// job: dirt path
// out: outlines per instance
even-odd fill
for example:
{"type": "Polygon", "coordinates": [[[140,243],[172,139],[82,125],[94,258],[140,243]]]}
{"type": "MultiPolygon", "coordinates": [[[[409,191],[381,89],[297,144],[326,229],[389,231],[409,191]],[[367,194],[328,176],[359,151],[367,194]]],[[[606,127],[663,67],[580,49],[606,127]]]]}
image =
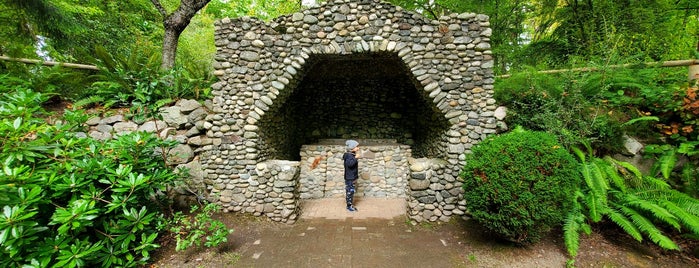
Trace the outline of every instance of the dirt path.
{"type": "MultiPolygon", "coordinates": [[[[266,219],[234,214],[221,215],[223,221],[235,230],[226,245],[216,249],[174,252],[171,244],[159,253],[159,259],[151,267],[565,267],[567,258],[560,234],[553,234],[533,246],[521,248],[491,238],[474,222],[461,220],[440,224],[411,224],[403,214],[386,220],[337,211],[335,215],[349,215],[338,219],[316,218],[303,218],[291,225],[270,222],[266,219]]],[[[697,262],[674,253],[667,255],[633,241],[627,241],[623,239],[611,241],[599,234],[583,238],[579,256],[575,263],[577,267],[698,267],[697,262]]],[[[335,203],[327,204],[334,209],[335,203]]],[[[362,205],[358,207],[362,213],[362,205]]]]}

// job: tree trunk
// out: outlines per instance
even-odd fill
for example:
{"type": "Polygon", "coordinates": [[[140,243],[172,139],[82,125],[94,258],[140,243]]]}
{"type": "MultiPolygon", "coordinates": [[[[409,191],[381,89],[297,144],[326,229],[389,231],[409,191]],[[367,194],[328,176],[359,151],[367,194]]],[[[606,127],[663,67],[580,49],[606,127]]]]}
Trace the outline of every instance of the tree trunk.
{"type": "Polygon", "coordinates": [[[162,60],[161,69],[166,70],[172,69],[175,65],[176,55],[179,37],[199,10],[206,6],[211,0],[181,0],[179,6],[174,12],[168,15],[167,12],[159,1],[160,0],[150,0],[163,17],[163,24],[165,31],[163,43],[162,60]]]}
{"type": "Polygon", "coordinates": [[[169,70],[173,68],[175,64],[176,55],[178,46],[179,37],[182,31],[177,31],[174,29],[169,28],[165,28],[164,38],[163,43],[162,51],[162,55],[161,70],[169,70]]]}

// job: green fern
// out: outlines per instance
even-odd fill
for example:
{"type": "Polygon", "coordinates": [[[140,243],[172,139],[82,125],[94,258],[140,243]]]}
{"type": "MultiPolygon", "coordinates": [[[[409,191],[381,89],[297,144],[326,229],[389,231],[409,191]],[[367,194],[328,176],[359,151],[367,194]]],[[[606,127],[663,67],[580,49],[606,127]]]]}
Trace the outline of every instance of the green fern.
{"type": "Polygon", "coordinates": [[[699,217],[696,215],[690,213],[685,209],[672,202],[663,199],[660,203],[663,207],[677,215],[678,220],[685,226],[693,233],[699,235],[699,217]]]}
{"type": "Polygon", "coordinates": [[[627,207],[623,207],[622,211],[629,216],[634,224],[640,231],[648,236],[654,243],[663,248],[673,250],[678,250],[679,248],[671,239],[661,233],[663,232],[657,228],[651,221],[638,212],[634,210],[627,207]]]}
{"type": "Polygon", "coordinates": [[[623,197],[628,201],[627,206],[637,208],[650,213],[657,219],[662,221],[666,223],[679,230],[680,229],[680,225],[676,217],[666,209],[658,205],[655,200],[650,200],[640,199],[636,196],[632,194],[628,194],[623,197]]]}
{"type": "Polygon", "coordinates": [[[104,102],[104,97],[102,96],[97,95],[93,95],[86,98],[81,99],[73,103],[73,106],[77,108],[81,108],[100,103],[104,102]]]}
{"type": "Polygon", "coordinates": [[[584,222],[584,217],[579,217],[583,214],[577,212],[573,212],[568,214],[564,222],[563,228],[564,232],[564,241],[569,255],[574,257],[578,255],[577,254],[579,248],[579,244],[580,234],[582,227],[582,222],[584,222]]]}
{"type": "Polygon", "coordinates": [[[640,117],[632,119],[622,124],[622,126],[627,126],[637,122],[644,121],[659,121],[659,118],[656,116],[642,116],[644,117],[640,117]]]}
{"type": "Polygon", "coordinates": [[[641,233],[631,220],[623,214],[615,209],[610,209],[607,215],[610,219],[610,220],[616,224],[621,228],[628,234],[635,239],[640,242],[643,238],[641,233]]]}
{"type": "Polygon", "coordinates": [[[638,168],[627,162],[615,160],[609,157],[601,158],[595,157],[590,152],[587,156],[580,149],[572,149],[581,162],[580,170],[583,180],[580,192],[581,196],[575,196],[577,203],[575,208],[571,210],[564,223],[564,240],[570,256],[574,258],[577,253],[579,245],[579,235],[573,232],[582,232],[582,226],[587,222],[596,223],[607,219],[619,226],[625,232],[638,241],[642,241],[644,237],[665,249],[674,250],[680,249],[676,243],[669,238],[657,224],[668,225],[681,232],[689,232],[690,235],[699,236],[699,200],[695,199],[688,195],[673,189],[665,180],[643,175],[638,168]]]}

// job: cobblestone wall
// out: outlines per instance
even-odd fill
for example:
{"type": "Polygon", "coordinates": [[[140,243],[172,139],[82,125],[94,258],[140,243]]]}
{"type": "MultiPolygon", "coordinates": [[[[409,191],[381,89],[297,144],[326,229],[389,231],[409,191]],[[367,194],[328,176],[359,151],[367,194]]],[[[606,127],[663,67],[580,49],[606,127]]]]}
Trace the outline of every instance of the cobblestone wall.
{"type": "MultiPolygon", "coordinates": [[[[405,198],[409,170],[408,165],[408,159],[411,155],[410,146],[397,144],[395,140],[378,140],[360,139],[360,172],[357,184],[357,196],[388,198],[405,198]]],[[[343,155],[346,151],[343,140],[322,140],[315,144],[301,146],[301,174],[299,178],[299,198],[306,199],[333,197],[344,197],[345,193],[343,155]]]]}
{"type": "MultiPolygon", "coordinates": [[[[419,220],[448,220],[449,216],[463,212],[459,203],[460,184],[456,179],[463,164],[464,155],[473,145],[506,126],[502,122],[504,110],[498,108],[493,97],[493,60],[489,42],[491,32],[487,16],[470,13],[452,14],[433,20],[377,0],[336,0],[267,22],[253,18],[224,19],[215,23],[217,49],[215,71],[220,80],[212,86],[214,115],[206,126],[207,136],[214,142],[204,147],[201,161],[207,175],[206,183],[214,198],[221,202],[226,210],[251,212],[260,215],[273,211],[272,217],[282,221],[295,217],[295,212],[278,213],[288,207],[282,203],[293,203],[300,193],[298,187],[289,199],[269,205],[278,193],[252,186],[274,183],[259,174],[258,164],[274,159],[301,160],[301,146],[322,139],[366,138],[394,139],[401,143],[410,145],[416,157],[432,164],[428,168],[411,165],[410,208],[410,217],[419,220]]],[[[292,168],[299,162],[288,162],[292,168]]]]}

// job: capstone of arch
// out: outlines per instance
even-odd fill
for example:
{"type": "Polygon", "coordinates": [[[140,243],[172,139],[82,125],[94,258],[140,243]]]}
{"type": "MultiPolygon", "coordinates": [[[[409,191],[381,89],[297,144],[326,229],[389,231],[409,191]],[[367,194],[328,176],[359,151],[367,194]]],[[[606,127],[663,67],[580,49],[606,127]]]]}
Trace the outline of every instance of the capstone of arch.
{"type": "Polygon", "coordinates": [[[406,198],[408,216],[415,221],[445,221],[466,211],[459,175],[465,154],[475,144],[505,127],[502,121],[504,114],[493,98],[493,58],[489,43],[491,32],[487,16],[472,13],[454,14],[431,20],[388,3],[375,0],[332,0],[321,5],[275,19],[268,23],[251,17],[217,20],[215,39],[217,48],[215,73],[220,80],[212,86],[214,114],[209,116],[206,128],[212,143],[201,148],[201,158],[211,199],[221,204],[226,212],[245,212],[283,222],[293,222],[298,218],[302,199],[340,196],[344,195],[341,158],[345,139],[359,139],[364,157],[360,164],[359,196],[406,198]]]}

